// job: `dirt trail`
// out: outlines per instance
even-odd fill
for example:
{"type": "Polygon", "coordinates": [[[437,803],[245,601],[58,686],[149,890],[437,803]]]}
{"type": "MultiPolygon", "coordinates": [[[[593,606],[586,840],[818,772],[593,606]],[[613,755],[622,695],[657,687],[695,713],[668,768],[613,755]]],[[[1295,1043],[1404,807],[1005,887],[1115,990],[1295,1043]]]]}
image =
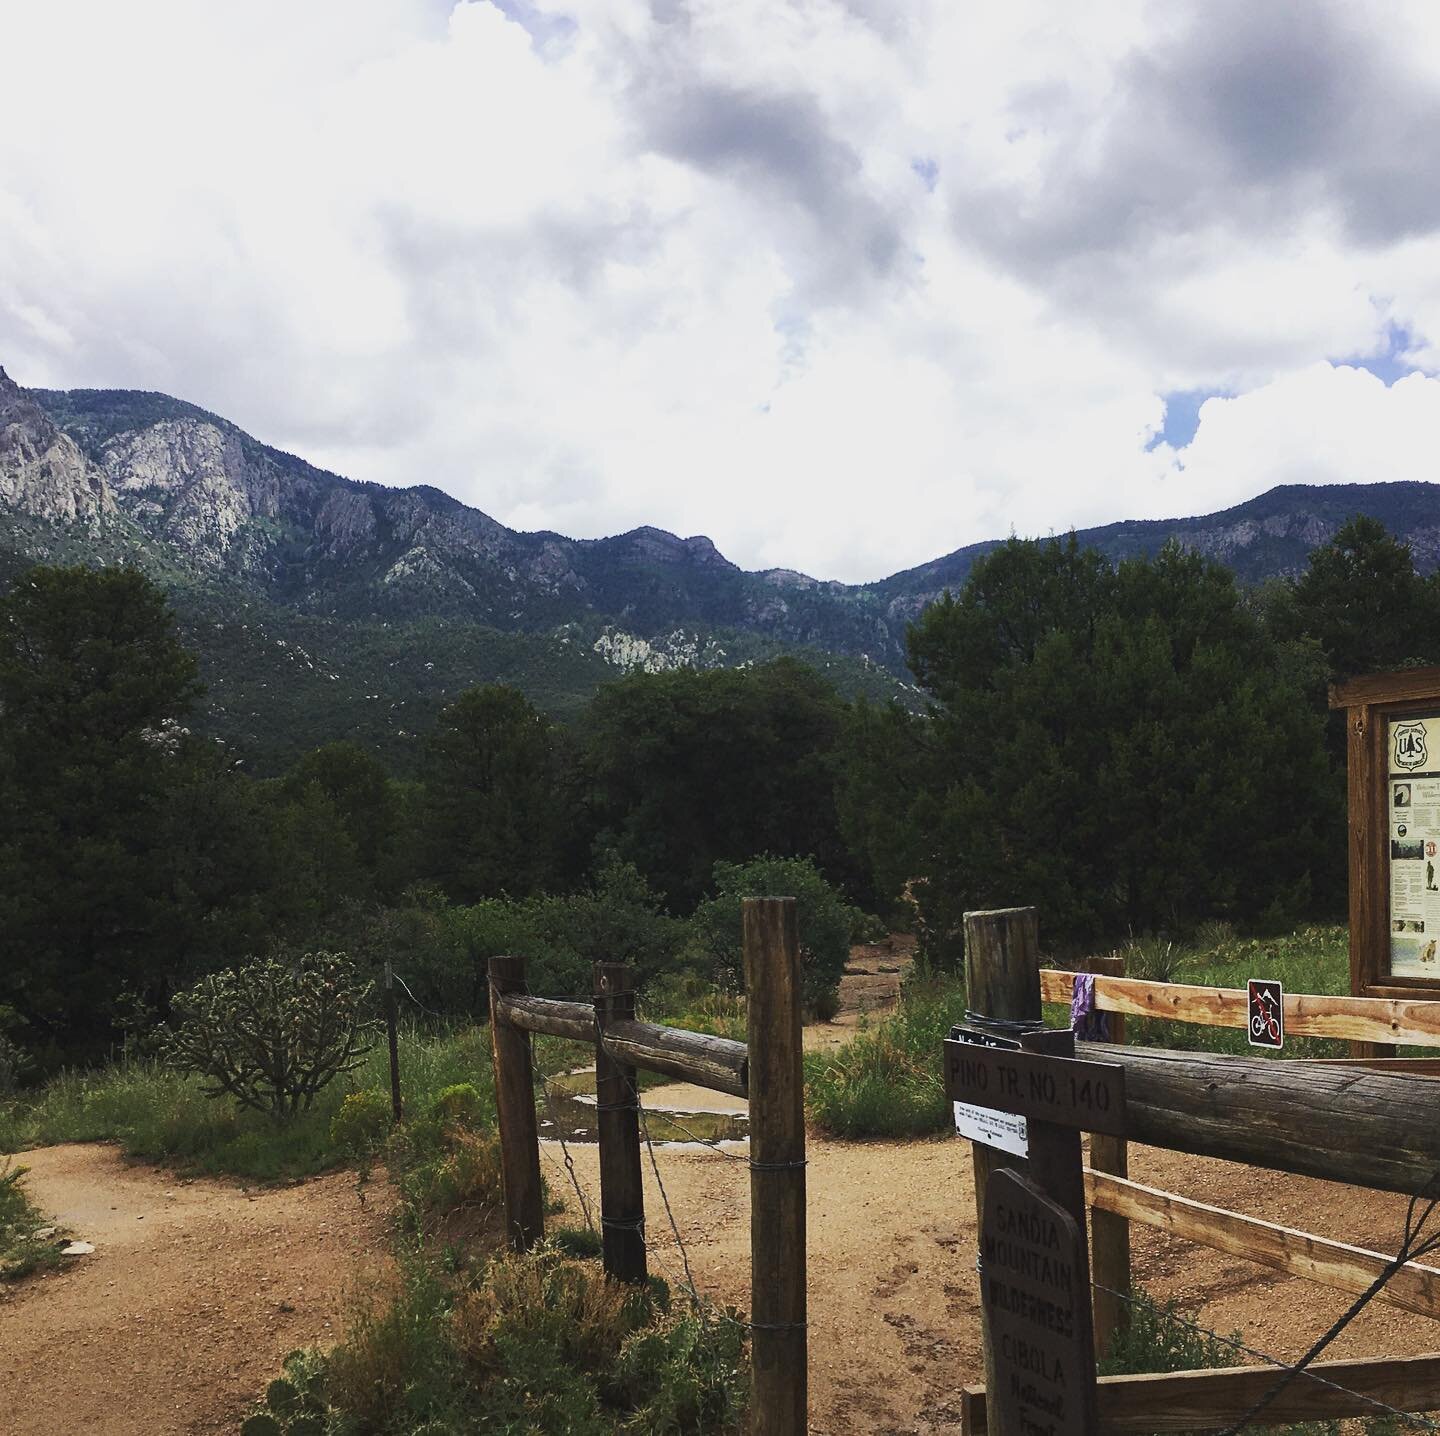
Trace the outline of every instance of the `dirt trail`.
{"type": "Polygon", "coordinates": [[[183,1178],[126,1162],[111,1145],[79,1144],[27,1151],[28,1188],[39,1209],[97,1248],[93,1255],[72,1259],[62,1271],[0,1289],[0,1423],[7,1436],[151,1436],[155,1433],[195,1436],[235,1432],[239,1415],[253,1402],[291,1349],[334,1340],[343,1322],[344,1297],[361,1266],[385,1262],[388,1197],[383,1183],[372,1184],[362,1211],[351,1175],[340,1174],[285,1188],[247,1190],[235,1184],[183,1178]]]}
{"type": "MultiPolygon", "coordinates": [[[[61,1273],[0,1290],[0,1425],[7,1436],[134,1436],[227,1434],[291,1348],[335,1340],[342,1324],[345,1294],[359,1268],[385,1261],[385,1192],[378,1182],[363,1212],[345,1173],[277,1191],[182,1179],[124,1162],[113,1148],[84,1144],[25,1153],[37,1205],[98,1248],[61,1273]]],[[[922,1142],[837,1143],[811,1138],[808,1155],[812,1431],[824,1436],[852,1433],[958,1434],[958,1390],[980,1371],[974,1200],[967,1146],[953,1138],[922,1142]]],[[[1199,1308],[1205,1323],[1279,1355],[1296,1355],[1348,1305],[1347,1297],[1136,1227],[1136,1273],[1153,1294],[1199,1308]]],[[[1133,1177],[1198,1199],[1381,1250],[1394,1247],[1403,1213],[1402,1199],[1143,1148],[1132,1148],[1133,1177]]],[[[672,1146],[659,1151],[661,1173],[698,1285],[714,1299],[748,1308],[749,1211],[746,1155],[672,1146]]],[[[832,1047],[852,1035],[863,1009],[876,1012],[892,1001],[908,956],[901,945],[881,945],[854,953],[837,1022],[806,1030],[807,1047],[832,1047]]],[[[1334,1356],[1413,1354],[1440,1347],[1440,1335],[1422,1318],[1375,1305],[1333,1347],[1334,1356]]],[[[648,1160],[645,1175],[653,1268],[680,1284],[679,1257],[648,1160]]],[[[595,1147],[571,1144],[577,1171],[593,1200],[598,1188],[595,1147]]],[[[557,1193],[569,1190],[558,1152],[546,1143],[547,1172],[557,1193]]],[[[684,1106],[693,1088],[651,1089],[650,1103],[684,1106]]]]}

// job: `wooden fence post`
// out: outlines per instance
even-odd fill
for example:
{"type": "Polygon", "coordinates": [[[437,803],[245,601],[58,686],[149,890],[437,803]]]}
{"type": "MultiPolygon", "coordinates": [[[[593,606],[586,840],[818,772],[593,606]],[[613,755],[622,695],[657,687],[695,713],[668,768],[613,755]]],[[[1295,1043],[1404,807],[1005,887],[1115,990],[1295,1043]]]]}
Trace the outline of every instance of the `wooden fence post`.
{"type": "Polygon", "coordinates": [[[631,1283],[643,1283],[647,1276],[641,1158],[636,1069],[613,1059],[603,1039],[610,1022],[631,1019],[636,1015],[632,968],[624,962],[597,962],[594,966],[594,1000],[597,1035],[596,1052],[597,1121],[601,1194],[601,1223],[604,1269],[608,1276],[631,1283]]]}
{"type": "MultiPolygon", "coordinates": [[[[964,915],[965,947],[964,963],[968,1009],[978,1016],[1008,1022],[1032,1022],[1038,1026],[1042,1017],[1040,989],[1037,910],[1032,907],[969,912],[964,915]]],[[[978,1233],[983,1228],[986,1190],[991,1171],[1001,1167],[1023,1167],[1023,1160],[981,1143],[972,1143],[978,1233]]],[[[988,1329],[982,1322],[982,1347],[986,1389],[995,1390],[995,1367],[988,1329]]]]}
{"type": "Polygon", "coordinates": [[[796,904],[793,898],[745,898],[743,905],[743,949],[748,1002],[752,1270],[751,1297],[751,1436],[803,1436],[807,1429],[808,1392],[805,1259],[806,1225],[805,1141],[801,1015],[802,993],[796,904]]]}
{"type": "MultiPolygon", "coordinates": [[[[1130,1228],[1128,1218],[1096,1208],[1091,1211],[1092,1274],[1096,1286],[1093,1299],[1093,1317],[1097,1358],[1108,1355],[1117,1333],[1128,1324],[1130,1306],[1113,1292],[1129,1293],[1131,1277],[1130,1228]]],[[[1128,1143],[1125,1137],[1092,1132],[1090,1136],[1090,1165],[1095,1171],[1128,1178],[1128,1143]]],[[[1125,957],[1121,954],[1111,957],[1096,957],[1086,962],[1086,970],[1100,975],[1125,977],[1125,957]]],[[[1121,1013],[1106,1013],[1109,1042],[1123,1045],[1125,1038],[1125,1016],[1121,1013]]]]}
{"type": "Polygon", "coordinates": [[[386,960],[384,967],[384,997],[389,1055],[393,1123],[399,1124],[402,1119],[402,1103],[398,1054],[397,1001],[394,986],[394,975],[390,961],[386,960]]]}
{"type": "Polygon", "coordinates": [[[505,956],[489,958],[488,969],[494,1078],[501,1152],[507,1239],[515,1251],[526,1251],[543,1237],[543,1191],[540,1174],[538,1137],[529,1033],[503,1019],[496,995],[525,991],[525,959],[505,956]]]}

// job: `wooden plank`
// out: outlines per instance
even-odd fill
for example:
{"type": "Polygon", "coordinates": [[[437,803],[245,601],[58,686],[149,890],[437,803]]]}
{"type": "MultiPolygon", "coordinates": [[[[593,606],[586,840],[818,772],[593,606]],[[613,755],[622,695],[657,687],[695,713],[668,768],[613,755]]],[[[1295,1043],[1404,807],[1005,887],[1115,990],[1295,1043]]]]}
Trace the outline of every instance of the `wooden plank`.
{"type": "Polygon", "coordinates": [[[1354,707],[1358,705],[1384,704],[1435,699],[1440,700],[1440,667],[1430,666],[1360,676],[1340,685],[1332,686],[1329,693],[1329,705],[1333,709],[1354,707]]]}
{"type": "Polygon", "coordinates": [[[801,963],[795,898],[746,898],[742,905],[743,956],[746,980],[749,1048],[753,1056],[753,1092],[750,1113],[751,1262],[751,1436],[806,1436],[808,1412],[806,1301],[806,1195],[801,963]]]}
{"type": "MultiPolygon", "coordinates": [[[[1261,1366],[1160,1374],[1100,1377],[1098,1384],[1099,1436],[1136,1436],[1140,1433],[1217,1431],[1243,1417],[1283,1374],[1275,1368],[1261,1366]]],[[[1312,1363],[1315,1374],[1349,1390],[1339,1391],[1298,1375],[1254,1424],[1268,1426],[1380,1414],[1365,1396],[1404,1412],[1427,1412],[1440,1409],[1440,1354],[1408,1357],[1312,1363]]],[[[980,1436],[989,1431],[984,1387],[972,1384],[961,1392],[962,1429],[968,1436],[980,1436]]]]}
{"type": "Polygon", "coordinates": [[[570,1039],[591,1044],[595,1041],[595,1026],[594,1009],[590,1004],[537,997],[522,993],[497,994],[498,1011],[510,1025],[530,1032],[570,1039]]]}
{"type": "MultiPolygon", "coordinates": [[[[1440,1000],[1393,1000],[1377,998],[1286,993],[1284,1000],[1286,1033],[1290,1036],[1322,1037],[1428,1046],[1440,1045],[1440,1000]]],[[[1246,990],[1099,976],[1095,978],[1096,1005],[1100,1010],[1200,1025],[1245,1029],[1248,1022],[1246,990]]],[[[1068,1005],[1073,987],[1074,973],[1044,968],[1040,974],[1043,1001],[1068,1005]]]]}
{"type": "Polygon", "coordinates": [[[601,1229],[603,1266],[607,1276],[633,1284],[643,1284],[647,1277],[639,1115],[636,1069],[616,1060],[605,1037],[613,1023],[634,1017],[633,969],[626,963],[595,963],[594,968],[594,999],[597,1126],[601,1191],[601,1229]]]}
{"type": "MultiPolygon", "coordinates": [[[[1087,1197],[1095,1209],[1155,1227],[1169,1234],[1355,1295],[1365,1291],[1390,1262],[1389,1256],[1211,1206],[1102,1172],[1086,1170],[1087,1197]]],[[[1433,1319],[1440,1319],[1440,1271],[1414,1262],[1399,1269],[1375,1299],[1433,1319]]]]}
{"type": "Polygon", "coordinates": [[[492,1049],[507,1239],[514,1250],[526,1251],[543,1237],[543,1188],[540,1174],[538,1135],[529,1033],[505,1020],[504,998],[525,989],[525,959],[505,956],[490,958],[488,965],[492,1049]]]}
{"type": "Polygon", "coordinates": [[[1128,1135],[1132,1141],[1375,1189],[1413,1194],[1423,1190],[1440,1170],[1440,1123],[1435,1122],[1435,1080],[1331,1065],[1082,1043],[1077,1052],[1125,1067],[1128,1135]]]}

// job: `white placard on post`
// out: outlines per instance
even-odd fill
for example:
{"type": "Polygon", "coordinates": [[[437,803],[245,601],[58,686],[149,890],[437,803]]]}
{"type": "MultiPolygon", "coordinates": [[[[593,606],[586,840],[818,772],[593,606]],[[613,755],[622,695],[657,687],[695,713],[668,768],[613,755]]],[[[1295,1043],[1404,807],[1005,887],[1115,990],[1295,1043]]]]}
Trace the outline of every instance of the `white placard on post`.
{"type": "Polygon", "coordinates": [[[962,1136],[1000,1149],[1020,1157],[1027,1157],[1029,1152],[1027,1119],[1020,1115],[955,1101],[953,1105],[956,1130],[962,1136]]]}

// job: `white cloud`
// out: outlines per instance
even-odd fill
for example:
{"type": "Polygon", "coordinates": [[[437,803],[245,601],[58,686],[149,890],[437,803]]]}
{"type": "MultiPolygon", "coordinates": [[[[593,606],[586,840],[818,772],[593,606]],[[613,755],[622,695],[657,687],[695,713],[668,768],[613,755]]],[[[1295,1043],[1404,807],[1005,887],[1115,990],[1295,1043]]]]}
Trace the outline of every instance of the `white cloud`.
{"type": "Polygon", "coordinates": [[[1183,467],[1170,479],[1177,489],[1204,492],[1208,502],[1224,505],[1240,502],[1275,484],[1370,483],[1392,481],[1435,481],[1435,455],[1440,452],[1440,380],[1415,371],[1387,388],[1375,375],[1361,368],[1317,363],[1234,398],[1211,398],[1202,405],[1196,437],[1183,453],[1183,467]]]}
{"type": "Polygon", "coordinates": [[[1383,18],[1332,2],[1280,36],[1269,8],[1224,0],[1178,8],[1136,0],[1062,9],[1034,0],[1003,7],[748,0],[462,0],[128,0],[0,0],[0,361],[24,384],[162,388],[229,416],[261,437],[360,479],[438,485],[509,523],[592,536],[643,523],[708,534],[737,562],[873,578],[982,537],[1217,508],[1279,482],[1418,476],[1434,448],[1426,377],[1393,386],[1328,362],[1377,353],[1398,324],[1424,367],[1440,366],[1440,178],[1428,136],[1440,111],[1440,34],[1431,7],[1401,4],[1383,18]],[[1167,390],[1217,390],[1184,457],[1151,448],[1167,390]],[[1343,108],[1346,124],[1310,124],[1319,101],[1343,108]]]}

